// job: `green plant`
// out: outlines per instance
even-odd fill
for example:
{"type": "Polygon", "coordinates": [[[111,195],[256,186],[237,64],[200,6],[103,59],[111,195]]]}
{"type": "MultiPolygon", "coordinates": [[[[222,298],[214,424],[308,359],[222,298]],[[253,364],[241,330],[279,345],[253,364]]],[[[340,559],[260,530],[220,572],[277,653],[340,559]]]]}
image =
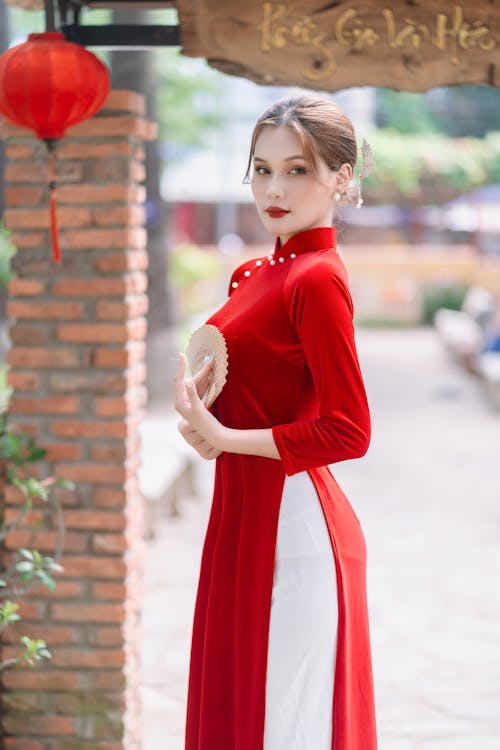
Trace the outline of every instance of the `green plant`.
{"type": "MultiPolygon", "coordinates": [[[[32,436],[24,433],[10,434],[7,430],[8,412],[4,411],[0,416],[0,449],[1,483],[4,489],[9,486],[18,488],[24,500],[15,518],[7,523],[3,518],[0,524],[0,543],[4,542],[8,535],[22,526],[26,528],[25,521],[35,502],[40,501],[45,505],[48,516],[57,529],[56,549],[53,556],[45,556],[36,549],[28,547],[20,547],[15,551],[12,562],[6,567],[0,566],[0,632],[20,621],[18,600],[37,585],[41,583],[52,591],[55,587],[54,573],[62,570],[59,560],[62,553],[64,538],[64,520],[60,502],[53,490],[59,486],[74,490],[74,483],[55,477],[48,477],[41,480],[29,474],[29,466],[44,460],[47,451],[37,445],[32,436]]],[[[52,657],[45,641],[22,634],[19,639],[22,650],[21,656],[0,661],[0,671],[24,664],[34,666],[35,662],[52,657]]],[[[33,539],[37,528],[32,525],[33,539]]]]}
{"type": "Polygon", "coordinates": [[[427,325],[432,325],[436,311],[441,308],[446,308],[456,310],[461,309],[468,287],[465,285],[456,285],[440,284],[438,285],[429,285],[424,288],[422,302],[422,322],[427,325]]]}
{"type": "Polygon", "coordinates": [[[10,268],[10,261],[16,250],[10,241],[10,234],[4,227],[3,223],[0,221],[0,286],[6,288],[9,281],[14,275],[10,268]]]}

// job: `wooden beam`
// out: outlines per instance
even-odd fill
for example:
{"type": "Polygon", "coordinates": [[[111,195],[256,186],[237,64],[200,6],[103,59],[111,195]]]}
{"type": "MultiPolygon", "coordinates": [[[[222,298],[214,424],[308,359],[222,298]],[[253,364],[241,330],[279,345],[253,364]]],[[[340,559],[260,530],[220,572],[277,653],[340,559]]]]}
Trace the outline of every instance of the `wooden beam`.
{"type": "Polygon", "coordinates": [[[186,56],[204,56],[212,66],[229,74],[247,77],[261,84],[302,86],[313,89],[333,91],[352,86],[375,85],[413,91],[422,91],[432,87],[467,83],[500,86],[500,3],[496,0],[477,0],[473,3],[426,0],[411,3],[406,0],[339,1],[311,0],[290,2],[246,0],[245,5],[237,0],[178,0],[179,19],[182,31],[182,51],[186,56]]]}

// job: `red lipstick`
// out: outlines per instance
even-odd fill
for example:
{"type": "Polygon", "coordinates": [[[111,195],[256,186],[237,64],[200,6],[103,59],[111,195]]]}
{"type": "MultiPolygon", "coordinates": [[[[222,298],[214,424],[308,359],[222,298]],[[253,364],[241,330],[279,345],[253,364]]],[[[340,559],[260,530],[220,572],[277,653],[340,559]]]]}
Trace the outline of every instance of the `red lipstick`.
{"type": "Polygon", "coordinates": [[[266,211],[271,218],[279,218],[283,216],[288,213],[289,213],[289,211],[277,206],[272,206],[268,208],[267,207],[266,211]]]}

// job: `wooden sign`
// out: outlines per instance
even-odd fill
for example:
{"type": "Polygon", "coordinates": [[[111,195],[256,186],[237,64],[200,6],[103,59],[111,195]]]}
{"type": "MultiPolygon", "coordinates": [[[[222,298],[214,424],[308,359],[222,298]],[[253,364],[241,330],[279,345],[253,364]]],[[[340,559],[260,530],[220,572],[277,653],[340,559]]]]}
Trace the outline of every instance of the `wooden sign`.
{"type": "Polygon", "coordinates": [[[246,0],[178,0],[183,55],[206,57],[210,65],[226,73],[247,77],[261,84],[276,85],[294,85],[326,91],[333,91],[352,86],[375,85],[414,91],[422,91],[435,86],[458,84],[486,84],[500,87],[500,0],[478,0],[461,4],[446,0],[385,0],[348,1],[308,0],[285,2],[246,0]]]}

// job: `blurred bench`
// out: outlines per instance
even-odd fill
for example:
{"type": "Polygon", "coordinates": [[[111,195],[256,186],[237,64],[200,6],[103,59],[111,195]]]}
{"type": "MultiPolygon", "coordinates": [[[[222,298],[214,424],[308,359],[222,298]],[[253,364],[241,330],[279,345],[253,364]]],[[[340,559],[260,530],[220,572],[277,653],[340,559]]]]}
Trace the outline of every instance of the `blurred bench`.
{"type": "Polygon", "coordinates": [[[498,313],[494,294],[480,286],[472,286],[466,293],[461,310],[439,309],[434,316],[434,324],[445,346],[455,359],[471,373],[480,377],[485,387],[486,394],[495,407],[500,408],[500,352],[484,351],[486,333],[490,324],[498,313]]]}
{"type": "Polygon", "coordinates": [[[477,371],[483,382],[487,396],[496,409],[500,409],[500,352],[481,352],[477,358],[477,371]]]}
{"type": "Polygon", "coordinates": [[[138,472],[139,483],[146,507],[146,537],[153,538],[155,525],[160,517],[178,515],[179,511],[178,503],[181,497],[196,493],[194,478],[194,467],[192,450],[183,441],[177,429],[178,416],[150,418],[146,416],[139,428],[141,440],[141,465],[138,472]]]}

